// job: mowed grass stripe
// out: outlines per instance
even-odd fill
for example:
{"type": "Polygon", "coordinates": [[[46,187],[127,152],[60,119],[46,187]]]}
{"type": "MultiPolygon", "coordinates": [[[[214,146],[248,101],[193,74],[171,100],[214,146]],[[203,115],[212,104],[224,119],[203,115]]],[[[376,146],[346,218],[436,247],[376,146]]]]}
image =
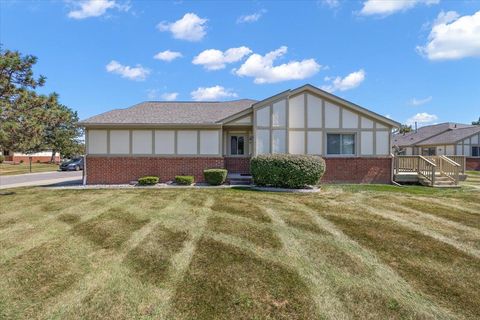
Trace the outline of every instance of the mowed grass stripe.
{"type": "MultiPolygon", "coordinates": [[[[386,301],[388,309],[384,312],[397,311],[397,313],[391,313],[390,316],[382,315],[386,318],[422,318],[449,319],[454,317],[452,313],[438,305],[426,296],[419,292],[412,286],[393,268],[384,262],[374,251],[358,242],[356,238],[351,236],[329,219],[323,216],[323,213],[330,211],[323,206],[319,207],[299,206],[298,209],[310,213],[317,224],[333,236],[337,247],[355,260],[360,262],[371,273],[367,276],[363,275],[357,279],[347,279],[352,283],[352,287],[343,290],[343,294],[348,294],[354,290],[359,290],[358,296],[363,295],[370,298],[376,294],[380,296],[382,300],[373,298],[365,307],[364,300],[358,297],[349,303],[352,305],[361,301],[360,309],[367,308],[365,311],[367,315],[362,316],[368,318],[369,307],[373,309],[372,313],[378,312],[378,310],[384,309],[384,305],[380,306],[374,305],[386,301]]],[[[343,212],[351,211],[346,206],[343,212]]],[[[318,201],[313,198],[313,202],[318,201]]],[[[345,301],[346,297],[341,300],[345,301]]],[[[342,292],[338,295],[342,296],[342,292]]]]}
{"type": "MultiPolygon", "coordinates": [[[[341,319],[351,318],[339,299],[329,285],[327,280],[323,277],[321,273],[314,269],[312,264],[309,261],[308,255],[300,245],[293,235],[287,231],[277,234],[283,243],[284,253],[291,261],[290,264],[295,266],[296,271],[309,287],[317,312],[320,317],[329,318],[337,317],[341,319]]],[[[270,208],[266,208],[266,211],[275,225],[282,227],[286,225],[277,213],[270,208]]]]}
{"type": "MultiPolygon", "coordinates": [[[[379,256],[383,262],[396,271],[417,290],[443,307],[449,309],[454,314],[458,314],[473,319],[480,317],[480,293],[478,289],[480,285],[480,280],[477,276],[480,271],[480,265],[477,258],[472,259],[465,253],[451,246],[400,225],[384,218],[358,210],[355,214],[338,215],[321,212],[322,216],[333,223],[350,237],[379,256]],[[455,279],[454,283],[449,279],[455,279]]],[[[439,314],[445,318],[447,314],[439,314]]]]}
{"type": "Polygon", "coordinates": [[[449,244],[478,258],[480,253],[480,230],[470,227],[442,218],[429,214],[420,212],[406,207],[401,208],[395,206],[396,210],[390,205],[386,205],[376,201],[372,201],[367,205],[363,206],[365,209],[384,217],[394,220],[403,225],[410,228],[449,244]]]}
{"type": "MultiPolygon", "coordinates": [[[[133,232],[129,229],[122,231],[130,233],[128,239],[120,246],[113,246],[105,250],[87,239],[83,240],[92,245],[92,251],[90,255],[93,267],[92,271],[76,286],[64,292],[53,301],[43,311],[46,318],[90,319],[94,318],[103,319],[128,319],[142,315],[150,315],[154,310],[151,306],[159,304],[163,298],[163,292],[151,285],[143,283],[138,277],[131,277],[131,268],[125,262],[127,255],[148,236],[153,229],[158,225],[158,220],[147,224],[133,232]],[[134,307],[135,302],[147,304],[142,308],[134,307]],[[147,299],[141,297],[148,295],[147,299]]],[[[154,213],[158,216],[167,215],[171,212],[175,212],[186,195],[178,194],[168,205],[163,205],[154,213]]],[[[145,193],[138,193],[133,192],[130,197],[124,198],[124,208],[131,210],[136,204],[131,198],[140,197],[145,197],[145,193]]],[[[153,204],[149,202],[141,206],[153,204]]],[[[76,238],[82,239],[80,235],[76,238]]]]}

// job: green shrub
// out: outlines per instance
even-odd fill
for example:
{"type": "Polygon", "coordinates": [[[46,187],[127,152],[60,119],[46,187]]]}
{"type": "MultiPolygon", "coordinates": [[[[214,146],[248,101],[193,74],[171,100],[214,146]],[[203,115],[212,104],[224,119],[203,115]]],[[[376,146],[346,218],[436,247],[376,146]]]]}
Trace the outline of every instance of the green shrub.
{"type": "Polygon", "coordinates": [[[4,156],[0,154],[0,163],[3,163],[5,159],[5,157],[4,156]]]}
{"type": "Polygon", "coordinates": [[[22,160],[19,161],[20,164],[23,164],[24,162],[23,158],[22,160]]]}
{"type": "Polygon", "coordinates": [[[251,159],[251,171],[253,180],[256,185],[263,186],[290,188],[302,188],[306,186],[313,186],[318,185],[325,171],[325,162],[322,158],[317,156],[303,155],[274,154],[272,155],[260,155],[251,159]]]}
{"type": "Polygon", "coordinates": [[[194,180],[194,177],[192,176],[175,176],[175,182],[179,185],[189,185],[193,184],[194,180]]]}
{"type": "Polygon", "coordinates": [[[145,176],[138,179],[138,184],[141,185],[154,185],[158,183],[159,182],[159,178],[155,176],[145,176]]]}
{"type": "Polygon", "coordinates": [[[207,169],[203,171],[205,180],[208,184],[213,185],[220,185],[224,183],[226,179],[228,171],[225,169],[207,169]]]}

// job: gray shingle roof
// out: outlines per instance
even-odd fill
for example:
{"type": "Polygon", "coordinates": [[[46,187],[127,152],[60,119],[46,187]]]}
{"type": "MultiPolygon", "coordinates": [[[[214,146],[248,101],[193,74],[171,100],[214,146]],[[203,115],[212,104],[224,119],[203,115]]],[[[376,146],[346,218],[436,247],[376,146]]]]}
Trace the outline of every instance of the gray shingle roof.
{"type": "Polygon", "coordinates": [[[213,124],[225,118],[250,108],[252,104],[257,101],[249,99],[241,99],[241,100],[218,102],[160,102],[150,101],[140,103],[125,109],[117,109],[110,111],[91,117],[80,122],[82,125],[105,124],[134,124],[213,124]]]}
{"type": "Polygon", "coordinates": [[[413,131],[405,134],[394,134],[392,141],[393,145],[402,146],[410,146],[418,144],[424,140],[429,139],[433,137],[449,130],[456,130],[459,128],[471,127],[471,125],[452,123],[446,122],[448,123],[443,123],[434,125],[426,126],[418,128],[417,132],[413,131]]]}
{"type": "Polygon", "coordinates": [[[476,133],[480,133],[480,126],[471,126],[469,127],[454,129],[447,131],[431,138],[423,141],[417,145],[427,145],[448,144],[452,144],[464,139],[476,133]]]}

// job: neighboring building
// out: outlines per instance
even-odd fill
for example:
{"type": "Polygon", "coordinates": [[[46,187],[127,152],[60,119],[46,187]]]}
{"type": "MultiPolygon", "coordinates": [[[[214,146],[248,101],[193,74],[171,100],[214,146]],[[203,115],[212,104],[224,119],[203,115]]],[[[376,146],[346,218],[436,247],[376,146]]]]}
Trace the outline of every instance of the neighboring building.
{"type": "MultiPolygon", "coordinates": [[[[22,162],[29,163],[31,157],[33,163],[49,163],[52,158],[52,151],[50,150],[43,151],[30,154],[26,154],[18,152],[8,151],[4,150],[2,153],[5,157],[5,162],[11,162],[15,164],[18,164],[22,162]]],[[[60,154],[56,152],[54,159],[55,164],[60,162],[60,154]]]]}
{"type": "Polygon", "coordinates": [[[394,149],[398,150],[400,154],[409,155],[422,155],[426,156],[443,155],[459,155],[466,156],[466,170],[480,170],[480,126],[454,123],[442,123],[440,124],[421,127],[411,132],[404,134],[397,134],[393,135],[393,141],[394,149]]]}
{"type": "Polygon", "coordinates": [[[144,102],[125,109],[117,109],[92,117],[81,122],[86,129],[86,183],[127,183],[146,175],[160,176],[161,181],[172,180],[175,175],[194,175],[198,181],[203,180],[203,170],[207,168],[225,168],[234,173],[249,173],[249,159],[257,154],[274,153],[307,154],[324,156],[327,164],[327,170],[323,182],[390,183],[392,166],[391,151],[391,130],[400,126],[396,122],[310,85],[306,85],[299,88],[286,91],[261,101],[245,99],[227,102],[144,102]]]}

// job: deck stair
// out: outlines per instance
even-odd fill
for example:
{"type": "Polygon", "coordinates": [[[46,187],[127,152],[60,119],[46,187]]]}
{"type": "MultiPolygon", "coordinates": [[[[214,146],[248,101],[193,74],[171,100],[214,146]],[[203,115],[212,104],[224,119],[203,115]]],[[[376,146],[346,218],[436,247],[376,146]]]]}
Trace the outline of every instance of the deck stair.
{"type": "Polygon", "coordinates": [[[394,181],[398,183],[419,183],[426,186],[446,188],[451,187],[459,187],[459,182],[465,170],[465,160],[458,156],[455,156],[455,162],[452,158],[445,156],[423,156],[418,155],[414,156],[394,156],[393,177],[394,181]]]}
{"type": "Polygon", "coordinates": [[[235,173],[229,173],[227,177],[227,179],[230,185],[251,185],[253,181],[252,178],[253,177],[249,174],[235,173]]]}

